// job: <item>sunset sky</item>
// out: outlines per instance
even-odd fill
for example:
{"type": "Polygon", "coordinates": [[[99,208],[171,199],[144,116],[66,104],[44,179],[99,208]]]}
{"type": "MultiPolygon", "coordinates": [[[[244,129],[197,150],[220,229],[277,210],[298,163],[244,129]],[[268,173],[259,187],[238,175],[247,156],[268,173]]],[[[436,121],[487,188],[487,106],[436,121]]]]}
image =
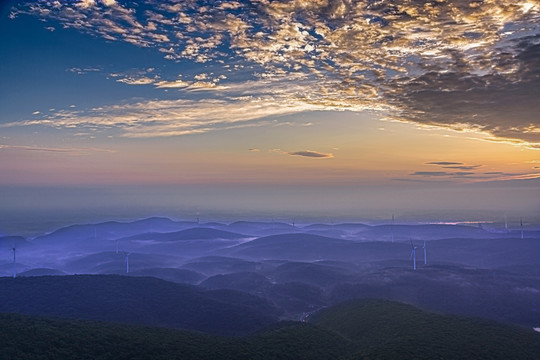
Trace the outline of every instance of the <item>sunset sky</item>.
{"type": "Polygon", "coordinates": [[[0,7],[0,186],[2,212],[42,209],[142,209],[133,215],[171,214],[180,217],[207,211],[311,214],[334,213],[351,216],[423,210],[487,210],[534,218],[540,211],[540,1],[480,0],[473,1],[275,0],[228,1],[174,0],[3,1],[0,7]]]}

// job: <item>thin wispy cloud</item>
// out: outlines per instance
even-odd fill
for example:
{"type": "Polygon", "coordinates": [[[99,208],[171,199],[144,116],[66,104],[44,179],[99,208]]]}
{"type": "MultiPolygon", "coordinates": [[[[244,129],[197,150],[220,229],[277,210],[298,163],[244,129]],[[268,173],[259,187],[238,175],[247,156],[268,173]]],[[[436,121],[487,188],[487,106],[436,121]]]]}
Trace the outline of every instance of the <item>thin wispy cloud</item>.
{"type": "Polygon", "coordinates": [[[428,162],[425,164],[432,165],[448,166],[459,165],[457,166],[462,165],[464,164],[461,162],[455,162],[443,161],[439,161],[437,162],[428,162]]]}
{"type": "MultiPolygon", "coordinates": [[[[282,85],[278,92],[285,98],[293,97],[299,104],[294,111],[307,109],[362,110],[380,110],[386,118],[426,125],[481,132],[498,138],[514,140],[532,146],[540,145],[540,127],[537,116],[540,106],[535,95],[540,85],[540,3],[536,1],[464,1],[411,2],[406,0],[383,2],[356,0],[241,1],[216,3],[212,1],[165,1],[149,0],[137,3],[111,0],[75,2],[45,1],[31,2],[12,11],[12,18],[26,14],[60,22],[64,26],[112,41],[126,42],[139,47],[154,48],[171,62],[182,61],[211,65],[227,77],[216,81],[205,79],[159,79],[161,86],[154,78],[118,80],[131,85],[151,84],[158,89],[169,88],[200,90],[248,91],[246,86],[265,79],[301,79],[293,90],[282,85]]],[[[139,120],[138,127],[152,123],[139,120]]],[[[209,101],[220,95],[207,95],[209,101]]]]}
{"type": "Polygon", "coordinates": [[[205,133],[213,131],[255,126],[273,126],[275,122],[264,118],[279,116],[312,110],[323,110],[321,106],[310,105],[296,99],[287,99],[242,97],[223,100],[214,99],[192,100],[154,100],[135,103],[94,108],[89,110],[63,110],[48,115],[41,119],[31,120],[1,124],[0,128],[14,127],[22,125],[29,126],[46,126],[75,129],[115,128],[121,130],[121,136],[134,138],[176,136],[205,133]]]}
{"type": "Polygon", "coordinates": [[[19,145],[14,145],[0,144],[0,150],[17,150],[30,151],[41,152],[62,153],[74,155],[86,155],[92,153],[99,152],[114,153],[114,150],[99,148],[78,148],[72,147],[66,148],[44,147],[31,146],[19,145]]]}
{"type": "Polygon", "coordinates": [[[428,162],[425,164],[430,165],[435,165],[439,166],[444,169],[466,170],[474,170],[482,166],[483,165],[467,165],[461,162],[460,162],[438,161],[440,162],[428,162]]]}

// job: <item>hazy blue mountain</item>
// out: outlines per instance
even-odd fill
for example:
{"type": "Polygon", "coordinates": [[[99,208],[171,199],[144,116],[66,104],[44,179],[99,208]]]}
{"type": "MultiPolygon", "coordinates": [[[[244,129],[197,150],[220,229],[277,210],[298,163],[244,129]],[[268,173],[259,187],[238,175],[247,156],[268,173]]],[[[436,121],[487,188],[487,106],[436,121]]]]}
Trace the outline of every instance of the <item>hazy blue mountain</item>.
{"type": "Polygon", "coordinates": [[[30,270],[29,270],[18,273],[17,276],[23,277],[36,276],[52,276],[57,275],[55,276],[67,275],[66,273],[60,270],[47,268],[35,268],[30,270]]]}
{"type": "Polygon", "coordinates": [[[385,225],[380,225],[367,228],[355,234],[356,240],[369,241],[391,241],[393,232],[395,241],[403,241],[423,239],[435,240],[436,239],[462,238],[477,239],[484,239],[504,236],[504,234],[492,233],[477,226],[454,225],[438,224],[414,225],[396,225],[389,224],[385,225]]]}
{"type": "Polygon", "coordinates": [[[0,237],[0,249],[3,250],[9,250],[13,248],[13,247],[17,248],[30,246],[33,245],[24,238],[25,237],[17,236],[2,236],[4,237],[0,237]]]}
{"type": "Polygon", "coordinates": [[[238,258],[219,256],[208,256],[193,259],[189,262],[182,265],[182,268],[190,269],[210,276],[218,274],[225,274],[241,272],[251,272],[260,270],[264,267],[261,263],[238,258]]]}
{"type": "Polygon", "coordinates": [[[123,222],[111,221],[93,224],[81,224],[73,225],[61,228],[48,234],[36,237],[33,242],[37,244],[55,244],[97,240],[114,239],[142,233],[155,232],[166,232],[177,231],[188,227],[192,227],[196,223],[190,222],[176,222],[167,218],[160,218],[156,217],[129,222],[123,222]]]}
{"type": "Polygon", "coordinates": [[[129,276],[149,276],[158,278],[163,280],[177,283],[190,284],[194,285],[199,283],[206,278],[204,275],[192,270],[173,268],[145,268],[137,270],[130,271],[129,276]]]}
{"type": "Polygon", "coordinates": [[[363,298],[375,298],[393,300],[411,304],[427,310],[478,317],[531,327],[540,327],[540,277],[525,276],[491,270],[459,267],[454,265],[429,265],[420,268],[416,271],[411,270],[405,271],[397,266],[362,274],[353,282],[336,284],[333,288],[328,299],[330,303],[338,303],[348,299],[363,298]]]}
{"type": "Polygon", "coordinates": [[[212,276],[201,282],[200,286],[210,289],[230,289],[252,293],[261,293],[271,286],[271,282],[263,275],[253,272],[237,272],[239,273],[225,274],[220,274],[212,276]]]}
{"type": "Polygon", "coordinates": [[[291,262],[279,266],[269,273],[269,277],[274,281],[278,283],[295,282],[303,283],[322,287],[326,287],[343,282],[347,282],[353,280],[351,273],[341,268],[331,266],[312,263],[295,262],[291,262]]]}
{"type": "Polygon", "coordinates": [[[230,290],[206,291],[187,285],[177,284],[150,277],[138,277],[90,275],[16,278],[0,278],[0,312],[4,312],[108,321],[196,330],[216,334],[245,334],[269,325],[277,320],[277,310],[262,299],[251,295],[230,290]]]}
{"type": "Polygon", "coordinates": [[[284,259],[299,260],[320,259],[328,257],[340,252],[346,252],[346,248],[351,244],[349,241],[309,234],[299,233],[265,236],[236,246],[228,250],[230,255],[267,259],[284,259]]]}
{"type": "Polygon", "coordinates": [[[291,232],[296,230],[296,228],[292,226],[292,222],[291,224],[280,222],[242,221],[238,221],[230,224],[225,228],[230,231],[243,233],[255,235],[260,236],[265,235],[286,233],[291,232]]]}
{"type": "MultiPolygon", "coordinates": [[[[68,261],[63,268],[72,273],[123,273],[126,269],[126,253],[122,252],[117,253],[113,251],[108,252],[102,252],[89,255],[84,255],[78,258],[68,261]]],[[[163,255],[139,253],[129,253],[129,267],[132,271],[145,268],[160,267],[167,265],[175,265],[180,261],[174,255],[167,256],[163,255]]]]}
{"type": "Polygon", "coordinates": [[[163,241],[201,240],[220,239],[240,239],[247,238],[247,235],[216,229],[203,227],[197,227],[195,228],[191,228],[175,232],[159,233],[147,233],[139,234],[121,239],[122,240],[140,240],[163,241]]]}

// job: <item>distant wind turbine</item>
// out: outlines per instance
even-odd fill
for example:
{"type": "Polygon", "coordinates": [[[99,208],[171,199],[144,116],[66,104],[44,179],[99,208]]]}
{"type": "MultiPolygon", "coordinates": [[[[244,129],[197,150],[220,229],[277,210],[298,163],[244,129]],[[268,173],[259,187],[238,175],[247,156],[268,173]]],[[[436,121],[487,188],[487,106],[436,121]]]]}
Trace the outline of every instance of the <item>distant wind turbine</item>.
{"type": "Polygon", "coordinates": [[[413,261],[413,270],[416,270],[416,249],[417,247],[413,245],[412,240],[411,241],[411,245],[412,249],[410,257],[413,261]]]}
{"type": "Polygon", "coordinates": [[[426,266],[427,262],[427,252],[426,241],[424,240],[423,248],[424,252],[424,263],[426,266]]]}
{"type": "Polygon", "coordinates": [[[16,278],[16,248],[14,247],[12,248],[13,254],[13,278],[16,278]]]}
{"type": "Polygon", "coordinates": [[[394,243],[394,227],[393,229],[394,223],[394,214],[392,214],[392,230],[391,234],[392,238],[392,243],[394,243]]]}
{"type": "Polygon", "coordinates": [[[126,269],[126,273],[129,273],[129,255],[132,253],[126,252],[125,251],[125,255],[126,269]]]}
{"type": "Polygon", "coordinates": [[[521,216],[520,221],[521,237],[521,239],[524,239],[523,225],[522,218],[521,216]]]}
{"type": "Polygon", "coordinates": [[[507,218],[507,214],[505,214],[505,231],[508,232],[508,225],[507,218]]]}

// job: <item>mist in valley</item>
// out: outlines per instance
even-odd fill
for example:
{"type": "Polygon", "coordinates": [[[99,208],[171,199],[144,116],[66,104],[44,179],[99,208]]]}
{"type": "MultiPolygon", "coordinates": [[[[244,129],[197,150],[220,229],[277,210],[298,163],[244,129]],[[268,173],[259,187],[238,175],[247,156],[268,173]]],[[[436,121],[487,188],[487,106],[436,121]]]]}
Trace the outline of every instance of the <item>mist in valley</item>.
{"type": "MultiPolygon", "coordinates": [[[[177,220],[161,217],[152,217],[129,222],[112,221],[88,224],[75,224],[32,237],[6,236],[0,238],[2,254],[0,265],[1,282],[0,311],[104,320],[172,327],[189,328],[186,324],[165,321],[151,300],[143,308],[153,316],[143,316],[121,306],[113,315],[103,309],[115,303],[147,301],[132,294],[130,288],[140,286],[135,283],[125,284],[125,291],[93,299],[92,287],[107,279],[155,278],[206,296],[221,291],[228,291],[221,301],[230,297],[247,297],[254,312],[264,308],[264,324],[283,320],[306,321],[315,311],[353,299],[372,298],[399,301],[435,312],[484,318],[532,328],[540,327],[540,230],[528,224],[508,227],[508,224],[436,224],[402,223],[397,220],[371,225],[360,223],[302,223],[278,221],[239,221],[231,223],[177,220]],[[62,277],[97,282],[93,286],[73,289],[62,277]],[[49,292],[51,285],[65,287],[63,296],[49,292]],[[47,287],[30,286],[32,279],[41,279],[47,287]],[[92,312],[80,304],[82,298],[92,302],[92,312]],[[60,304],[70,308],[65,312],[60,304]]],[[[252,324],[244,328],[233,320],[234,333],[244,333],[258,328],[252,324]]],[[[224,328],[215,332],[209,325],[210,332],[229,333],[224,328]]]]}

